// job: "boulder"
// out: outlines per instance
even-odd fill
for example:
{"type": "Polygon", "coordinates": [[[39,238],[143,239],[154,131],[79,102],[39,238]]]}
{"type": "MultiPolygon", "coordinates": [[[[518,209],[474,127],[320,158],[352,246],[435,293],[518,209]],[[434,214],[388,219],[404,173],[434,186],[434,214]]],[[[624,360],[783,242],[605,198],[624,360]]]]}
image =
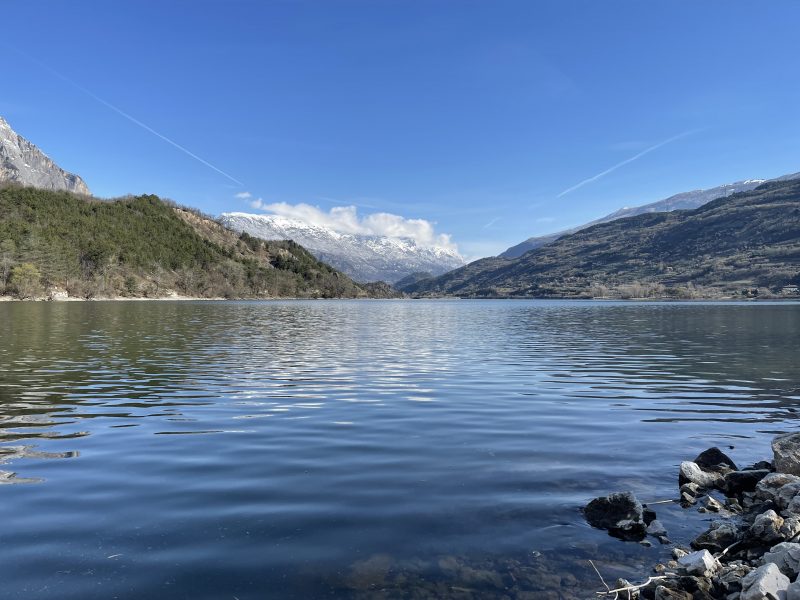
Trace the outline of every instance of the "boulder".
{"type": "Polygon", "coordinates": [[[774,467],[774,463],[771,461],[762,461],[757,462],[750,466],[744,468],[743,470],[767,470],[771,472],[775,471],[774,467]]]}
{"type": "Polygon", "coordinates": [[[783,512],[789,516],[793,515],[796,516],[800,516],[800,496],[794,496],[786,508],[783,512]]]}
{"type": "Polygon", "coordinates": [[[693,596],[691,593],[681,590],[676,590],[670,589],[662,585],[660,585],[655,589],[654,600],[693,600],[693,596]]]}
{"type": "Polygon", "coordinates": [[[795,539],[800,533],[800,517],[794,516],[791,516],[784,518],[784,522],[780,529],[780,532],[784,539],[788,541],[796,541],[795,539]]]}
{"type": "Polygon", "coordinates": [[[800,475],[800,433],[789,433],[775,437],[772,442],[772,448],[774,456],[774,464],[777,472],[796,475],[800,475]]]}
{"type": "Polygon", "coordinates": [[[789,578],[782,574],[778,568],[774,563],[768,563],[752,571],[742,579],[742,591],[740,596],[740,600],[786,600],[787,589],[790,583],[789,578]]]}
{"type": "Polygon", "coordinates": [[[588,523],[594,527],[607,530],[610,535],[626,540],[637,541],[643,540],[647,532],[643,517],[643,508],[641,504],[632,492],[621,492],[593,499],[584,509],[584,514],[588,523]]]}
{"type": "Polygon", "coordinates": [[[697,464],[702,470],[720,473],[725,473],[729,471],[738,471],[736,464],[723,452],[717,447],[713,447],[704,451],[697,456],[693,462],[697,464]]]}
{"type": "Polygon", "coordinates": [[[800,572],[800,544],[789,542],[782,542],[771,548],[769,552],[765,553],[763,560],[764,564],[771,563],[776,564],[782,573],[788,577],[792,578],[796,578],[800,572]]]}
{"type": "Polygon", "coordinates": [[[773,510],[769,510],[757,516],[748,531],[748,534],[754,541],[766,544],[772,544],[784,539],[780,531],[784,523],[784,519],[773,510]]]}
{"type": "Polygon", "coordinates": [[[788,586],[786,596],[786,600],[800,600],[800,578],[788,586]]]}
{"type": "Polygon", "coordinates": [[[682,485],[686,483],[694,483],[700,487],[709,489],[722,487],[724,483],[724,479],[719,473],[711,472],[707,472],[701,469],[696,463],[689,461],[685,461],[681,463],[679,470],[679,484],[682,485]]]}
{"type": "Polygon", "coordinates": [[[705,549],[714,552],[720,552],[737,541],[739,537],[738,530],[734,524],[726,521],[716,521],[711,523],[709,529],[705,532],[701,534],[691,542],[691,546],[698,550],[705,549]]]}
{"type": "Polygon", "coordinates": [[[718,561],[712,556],[708,550],[701,550],[689,554],[678,559],[679,566],[683,568],[687,574],[702,577],[710,577],[714,575],[719,571],[721,567],[718,561]]]}
{"type": "Polygon", "coordinates": [[[759,470],[754,470],[734,471],[730,472],[725,475],[725,483],[726,491],[730,494],[738,494],[744,492],[750,492],[754,491],[758,482],[770,473],[770,470],[761,469],[759,470]]]}
{"type": "Polygon", "coordinates": [[[724,565],[721,574],[716,577],[715,581],[717,585],[724,594],[728,595],[741,592],[741,581],[753,568],[746,564],[739,561],[735,563],[724,565]]]}
{"type": "Polygon", "coordinates": [[[774,501],[779,489],[788,484],[800,483],[800,477],[791,474],[779,473],[770,473],[762,478],[757,484],[755,490],[755,499],[762,501],[774,501]]]}
{"type": "Polygon", "coordinates": [[[774,497],[774,502],[779,509],[783,510],[788,508],[794,498],[800,495],[800,482],[796,483],[788,483],[777,490],[774,497]]]}

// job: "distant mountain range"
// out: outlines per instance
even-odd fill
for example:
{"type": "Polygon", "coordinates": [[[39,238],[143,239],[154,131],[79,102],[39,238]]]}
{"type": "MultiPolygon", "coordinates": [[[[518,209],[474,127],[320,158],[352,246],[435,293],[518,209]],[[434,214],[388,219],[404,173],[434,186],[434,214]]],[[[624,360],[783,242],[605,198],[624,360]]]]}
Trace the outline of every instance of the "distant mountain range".
{"type": "Polygon", "coordinates": [[[67,172],[61,168],[33,144],[15,132],[4,119],[0,116],[0,183],[4,182],[15,183],[50,190],[61,190],[86,195],[90,194],[89,189],[80,176],[67,172]]]}
{"type": "Polygon", "coordinates": [[[529,251],[551,243],[563,236],[571,234],[591,226],[619,219],[642,214],[694,209],[716,199],[726,197],[732,194],[752,190],[759,186],[767,181],[781,181],[800,178],[800,172],[770,180],[760,179],[751,179],[718,186],[713,188],[696,190],[680,193],[658,201],[635,207],[626,207],[581,226],[547,235],[532,237],[508,249],[498,256],[505,258],[515,258],[521,256],[529,251]]]}
{"type": "Polygon", "coordinates": [[[696,209],[667,212],[648,212],[586,227],[512,259],[497,257],[480,260],[439,277],[419,281],[403,289],[418,295],[449,295],[469,297],[710,297],[796,293],[800,280],[800,180],[792,176],[761,184],[758,188],[713,200],[696,209]]]}
{"type": "Polygon", "coordinates": [[[316,257],[360,282],[383,281],[393,283],[415,273],[424,272],[433,275],[439,275],[464,265],[464,259],[454,250],[437,246],[421,246],[411,239],[371,235],[361,235],[338,232],[328,228],[280,216],[232,212],[220,215],[220,221],[229,228],[266,240],[292,240],[306,248],[316,257]]]}

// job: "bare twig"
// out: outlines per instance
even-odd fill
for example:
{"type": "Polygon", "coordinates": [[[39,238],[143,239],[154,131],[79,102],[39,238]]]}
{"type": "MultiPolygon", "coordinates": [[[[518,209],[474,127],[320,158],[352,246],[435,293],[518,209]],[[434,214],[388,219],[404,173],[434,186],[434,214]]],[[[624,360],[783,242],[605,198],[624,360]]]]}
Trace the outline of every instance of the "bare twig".
{"type": "MultiPolygon", "coordinates": [[[[589,563],[597,574],[607,591],[606,593],[610,593],[610,588],[597,568],[592,560],[588,560],[589,563]]],[[[614,600],[619,600],[618,594],[614,594],[614,600]]],[[[598,592],[599,594],[603,594],[603,592],[598,592]]]]}
{"type": "Polygon", "coordinates": [[[719,559],[726,555],[729,551],[741,543],[741,540],[735,542],[727,547],[717,556],[715,558],[719,559]]]}
{"type": "Polygon", "coordinates": [[[646,506],[664,504],[666,504],[675,503],[679,501],[672,499],[667,499],[669,500],[664,500],[642,503],[646,506]]]}
{"type": "Polygon", "coordinates": [[[651,583],[655,581],[659,581],[668,578],[669,576],[673,576],[673,574],[666,575],[650,577],[649,576],[648,580],[641,584],[637,585],[633,585],[615,589],[612,589],[605,592],[596,592],[596,594],[601,596],[604,595],[617,594],[617,598],[619,592],[629,591],[634,591],[645,587],[651,583]]]}

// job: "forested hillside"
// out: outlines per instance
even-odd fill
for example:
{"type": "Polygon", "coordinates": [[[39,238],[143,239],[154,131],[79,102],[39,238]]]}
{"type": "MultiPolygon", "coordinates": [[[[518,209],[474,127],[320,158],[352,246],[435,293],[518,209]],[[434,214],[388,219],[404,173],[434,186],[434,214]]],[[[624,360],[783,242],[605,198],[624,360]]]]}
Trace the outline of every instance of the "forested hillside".
{"type": "Polygon", "coordinates": [[[239,298],[286,297],[368,297],[392,295],[392,290],[378,286],[363,287],[315,258],[300,246],[290,241],[269,242],[233,232],[208,217],[165,201],[153,195],[133,196],[110,201],[93,199],[68,193],[7,185],[0,189],[0,293],[26,298],[54,295],[82,298],[183,296],[239,298]]]}
{"type": "Polygon", "coordinates": [[[769,182],[753,190],[718,199],[693,210],[644,214],[592,226],[531,251],[515,259],[492,258],[479,261],[436,278],[423,280],[404,290],[421,295],[455,295],[463,297],[692,297],[796,296],[800,278],[800,180],[769,182]]]}

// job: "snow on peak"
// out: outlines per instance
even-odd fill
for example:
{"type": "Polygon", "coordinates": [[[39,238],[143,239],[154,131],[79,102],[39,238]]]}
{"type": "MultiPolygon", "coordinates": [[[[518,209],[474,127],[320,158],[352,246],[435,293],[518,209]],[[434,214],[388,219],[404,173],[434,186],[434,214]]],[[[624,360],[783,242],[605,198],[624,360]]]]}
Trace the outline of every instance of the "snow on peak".
{"type": "Polygon", "coordinates": [[[426,272],[438,275],[464,265],[465,261],[455,249],[436,245],[424,246],[409,237],[394,237],[370,234],[340,232],[330,228],[281,215],[266,215],[233,212],[221,214],[220,220],[231,229],[268,240],[281,239],[290,239],[302,245],[319,259],[330,264],[360,282],[379,281],[395,282],[413,273],[426,272]]]}

